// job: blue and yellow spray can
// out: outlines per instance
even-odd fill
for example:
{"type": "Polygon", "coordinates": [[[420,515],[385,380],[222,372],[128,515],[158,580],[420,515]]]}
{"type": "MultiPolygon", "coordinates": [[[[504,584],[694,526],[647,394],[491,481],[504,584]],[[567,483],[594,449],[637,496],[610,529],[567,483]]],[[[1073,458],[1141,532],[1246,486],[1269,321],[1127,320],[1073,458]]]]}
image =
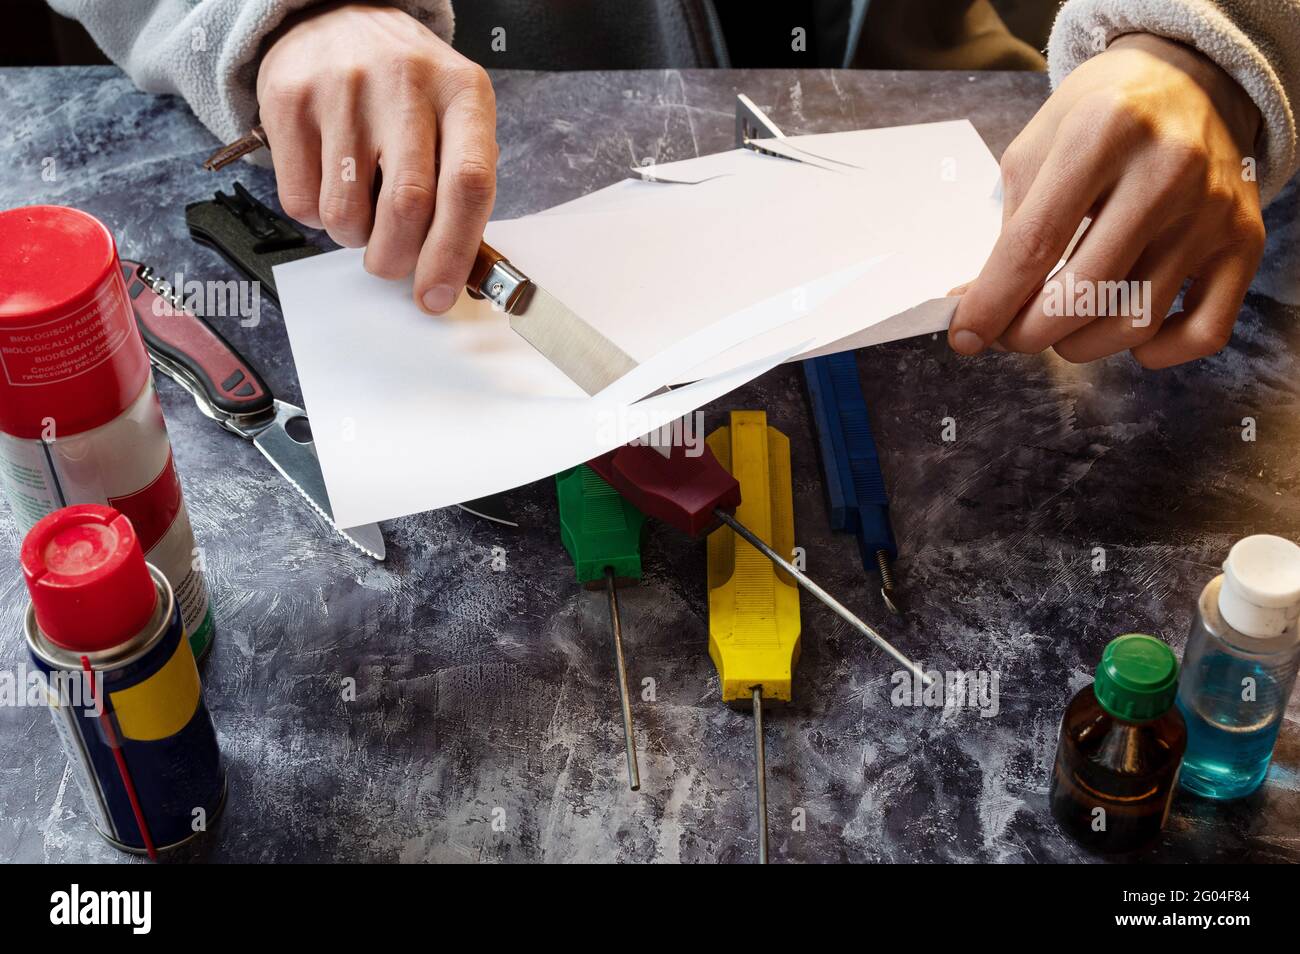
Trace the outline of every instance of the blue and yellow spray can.
{"type": "Polygon", "coordinates": [[[136,532],[127,517],[105,505],[82,505],[63,508],[42,518],[25,536],[20,561],[32,600],[25,620],[29,654],[43,675],[50,712],[95,826],[108,841],[120,849],[151,856],[188,841],[207,830],[225,805],[226,781],[214,727],[203,698],[197,666],[172,589],[163,573],[146,563],[136,532]]]}

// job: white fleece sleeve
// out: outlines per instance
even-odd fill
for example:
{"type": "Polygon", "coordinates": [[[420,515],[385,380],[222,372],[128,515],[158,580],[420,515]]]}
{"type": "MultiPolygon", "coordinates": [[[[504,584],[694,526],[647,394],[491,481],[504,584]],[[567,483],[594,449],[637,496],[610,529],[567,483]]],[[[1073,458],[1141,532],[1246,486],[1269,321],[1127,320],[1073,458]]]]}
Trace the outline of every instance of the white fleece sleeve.
{"type": "Polygon", "coordinates": [[[1069,72],[1123,34],[1142,32],[1161,36],[1191,46],[1215,62],[1241,85],[1260,110],[1263,121],[1256,147],[1261,198],[1267,205],[1300,167],[1300,151],[1297,147],[1297,114],[1300,110],[1300,0],[1068,0],[1058,13],[1048,44],[1048,66],[1054,88],[1069,72]]]}
{"type": "MultiPolygon", "coordinates": [[[[80,21],[108,57],[125,71],[142,91],[180,94],[203,124],[225,144],[244,135],[254,123],[258,110],[256,98],[257,68],[266,38],[290,15],[324,0],[48,0],[53,10],[80,21]]],[[[454,23],[450,0],[398,0],[392,4],[420,20],[442,38],[450,43],[454,23]]]]}

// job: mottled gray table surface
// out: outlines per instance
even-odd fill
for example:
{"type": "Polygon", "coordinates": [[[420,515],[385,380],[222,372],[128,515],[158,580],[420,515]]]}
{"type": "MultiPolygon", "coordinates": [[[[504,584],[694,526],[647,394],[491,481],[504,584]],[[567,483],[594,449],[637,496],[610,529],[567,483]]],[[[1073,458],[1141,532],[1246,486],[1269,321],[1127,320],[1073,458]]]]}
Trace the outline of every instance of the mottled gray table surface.
{"type": "MultiPolygon", "coordinates": [[[[798,368],[782,367],[706,409],[710,429],[732,408],[761,408],[792,439],[797,533],[811,572],[930,668],[997,672],[1001,682],[998,714],[891,706],[893,664],[814,601],[803,598],[803,649],[792,707],[771,714],[767,733],[774,861],[1092,861],[1055,828],[1045,800],[1060,713],[1114,634],[1142,629],[1182,649],[1194,599],[1236,537],[1261,530],[1300,538],[1296,445],[1300,437],[1300,294],[1295,184],[1270,211],[1271,249],[1227,351],[1172,372],[1145,372],[1126,356],[1076,368],[1050,355],[961,358],[930,336],[862,351],[862,379],[882,451],[902,556],[897,569],[915,610],[905,623],[884,619],[849,539],[829,533],[798,368]],[[956,419],[956,441],[943,441],[943,418],[956,419]],[[1245,417],[1257,421],[1257,440],[1242,441],[1245,417]],[[1106,550],[1105,572],[1093,572],[1095,547],[1106,550]]],[[[755,857],[751,717],[723,706],[707,648],[704,547],[657,526],[647,534],[645,584],[623,596],[633,685],[652,677],[655,701],[634,701],[643,791],[628,792],[604,600],[578,587],[559,541],[549,480],[514,494],[527,529],[512,531],[449,508],[387,524],[388,562],[376,565],[333,538],[253,449],[200,416],[190,399],[165,380],[159,385],[195,530],[206,553],[220,634],[203,675],[230,774],[229,808],[198,858],[251,861],[746,861],[755,857]],[[356,701],[341,698],[345,678],[356,679],[356,701]]],[[[680,159],[731,147],[734,93],[744,90],[790,133],[818,132],[969,117],[998,155],[1048,94],[1041,74],[733,72],[496,75],[501,151],[499,217],[532,212],[619,180],[632,162],[680,159]]],[[[193,278],[234,278],[226,264],[187,238],[182,207],[239,178],[266,201],[275,198],[271,173],[244,165],[212,176],[198,167],[215,143],[178,99],[142,94],[112,68],[0,70],[0,207],[40,202],[78,205],[105,220],[126,254],[193,278]]],[[[44,710],[0,708],[0,860],[124,860],[93,833],[44,710]]],[[[1162,841],[1144,861],[1300,861],[1300,731],[1294,702],[1265,786],[1247,801],[1220,807],[1179,795],[1162,841]]],[[[283,322],[270,304],[258,327],[220,326],[287,398],[299,396],[283,322]]],[[[24,592],[14,558],[17,540],[6,510],[0,560],[0,667],[19,666],[24,592]]]]}

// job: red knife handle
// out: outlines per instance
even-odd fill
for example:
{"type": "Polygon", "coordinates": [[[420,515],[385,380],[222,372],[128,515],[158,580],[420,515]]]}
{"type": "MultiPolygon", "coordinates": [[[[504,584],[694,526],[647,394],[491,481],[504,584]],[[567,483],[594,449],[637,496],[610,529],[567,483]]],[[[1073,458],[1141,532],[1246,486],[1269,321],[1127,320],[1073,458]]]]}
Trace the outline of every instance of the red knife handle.
{"type": "Polygon", "coordinates": [[[689,456],[684,447],[674,446],[666,459],[656,448],[648,445],[625,445],[588,462],[588,466],[646,515],[664,522],[692,536],[700,536],[720,524],[714,510],[734,511],[741,501],[740,488],[736,479],[724,469],[707,445],[698,456],[689,456]]]}
{"type": "Polygon", "coordinates": [[[159,294],[140,274],[140,263],[122,259],[123,272],[137,325],[150,353],[183,368],[201,388],[210,403],[223,412],[240,415],[258,414],[273,408],[274,396],[260,375],[208,322],[159,294]]]}

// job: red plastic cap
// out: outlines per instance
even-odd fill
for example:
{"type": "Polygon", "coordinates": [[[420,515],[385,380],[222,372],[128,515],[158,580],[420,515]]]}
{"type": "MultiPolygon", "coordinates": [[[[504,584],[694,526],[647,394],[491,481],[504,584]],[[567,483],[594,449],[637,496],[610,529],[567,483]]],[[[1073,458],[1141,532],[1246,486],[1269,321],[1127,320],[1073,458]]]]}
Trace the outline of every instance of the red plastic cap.
{"type": "Polygon", "coordinates": [[[80,210],[55,206],[30,206],[0,212],[0,430],[24,438],[46,438],[52,423],[56,438],[98,427],[119,415],[139,394],[149,377],[148,357],[136,326],[112,235],[98,219],[80,210]]]}
{"type": "Polygon", "coordinates": [[[159,597],[131,521],[111,507],[89,504],[65,507],[41,519],[28,533],[21,547],[20,559],[40,629],[54,643],[73,652],[95,652],[118,646],[142,630],[153,613],[159,597]]]}

